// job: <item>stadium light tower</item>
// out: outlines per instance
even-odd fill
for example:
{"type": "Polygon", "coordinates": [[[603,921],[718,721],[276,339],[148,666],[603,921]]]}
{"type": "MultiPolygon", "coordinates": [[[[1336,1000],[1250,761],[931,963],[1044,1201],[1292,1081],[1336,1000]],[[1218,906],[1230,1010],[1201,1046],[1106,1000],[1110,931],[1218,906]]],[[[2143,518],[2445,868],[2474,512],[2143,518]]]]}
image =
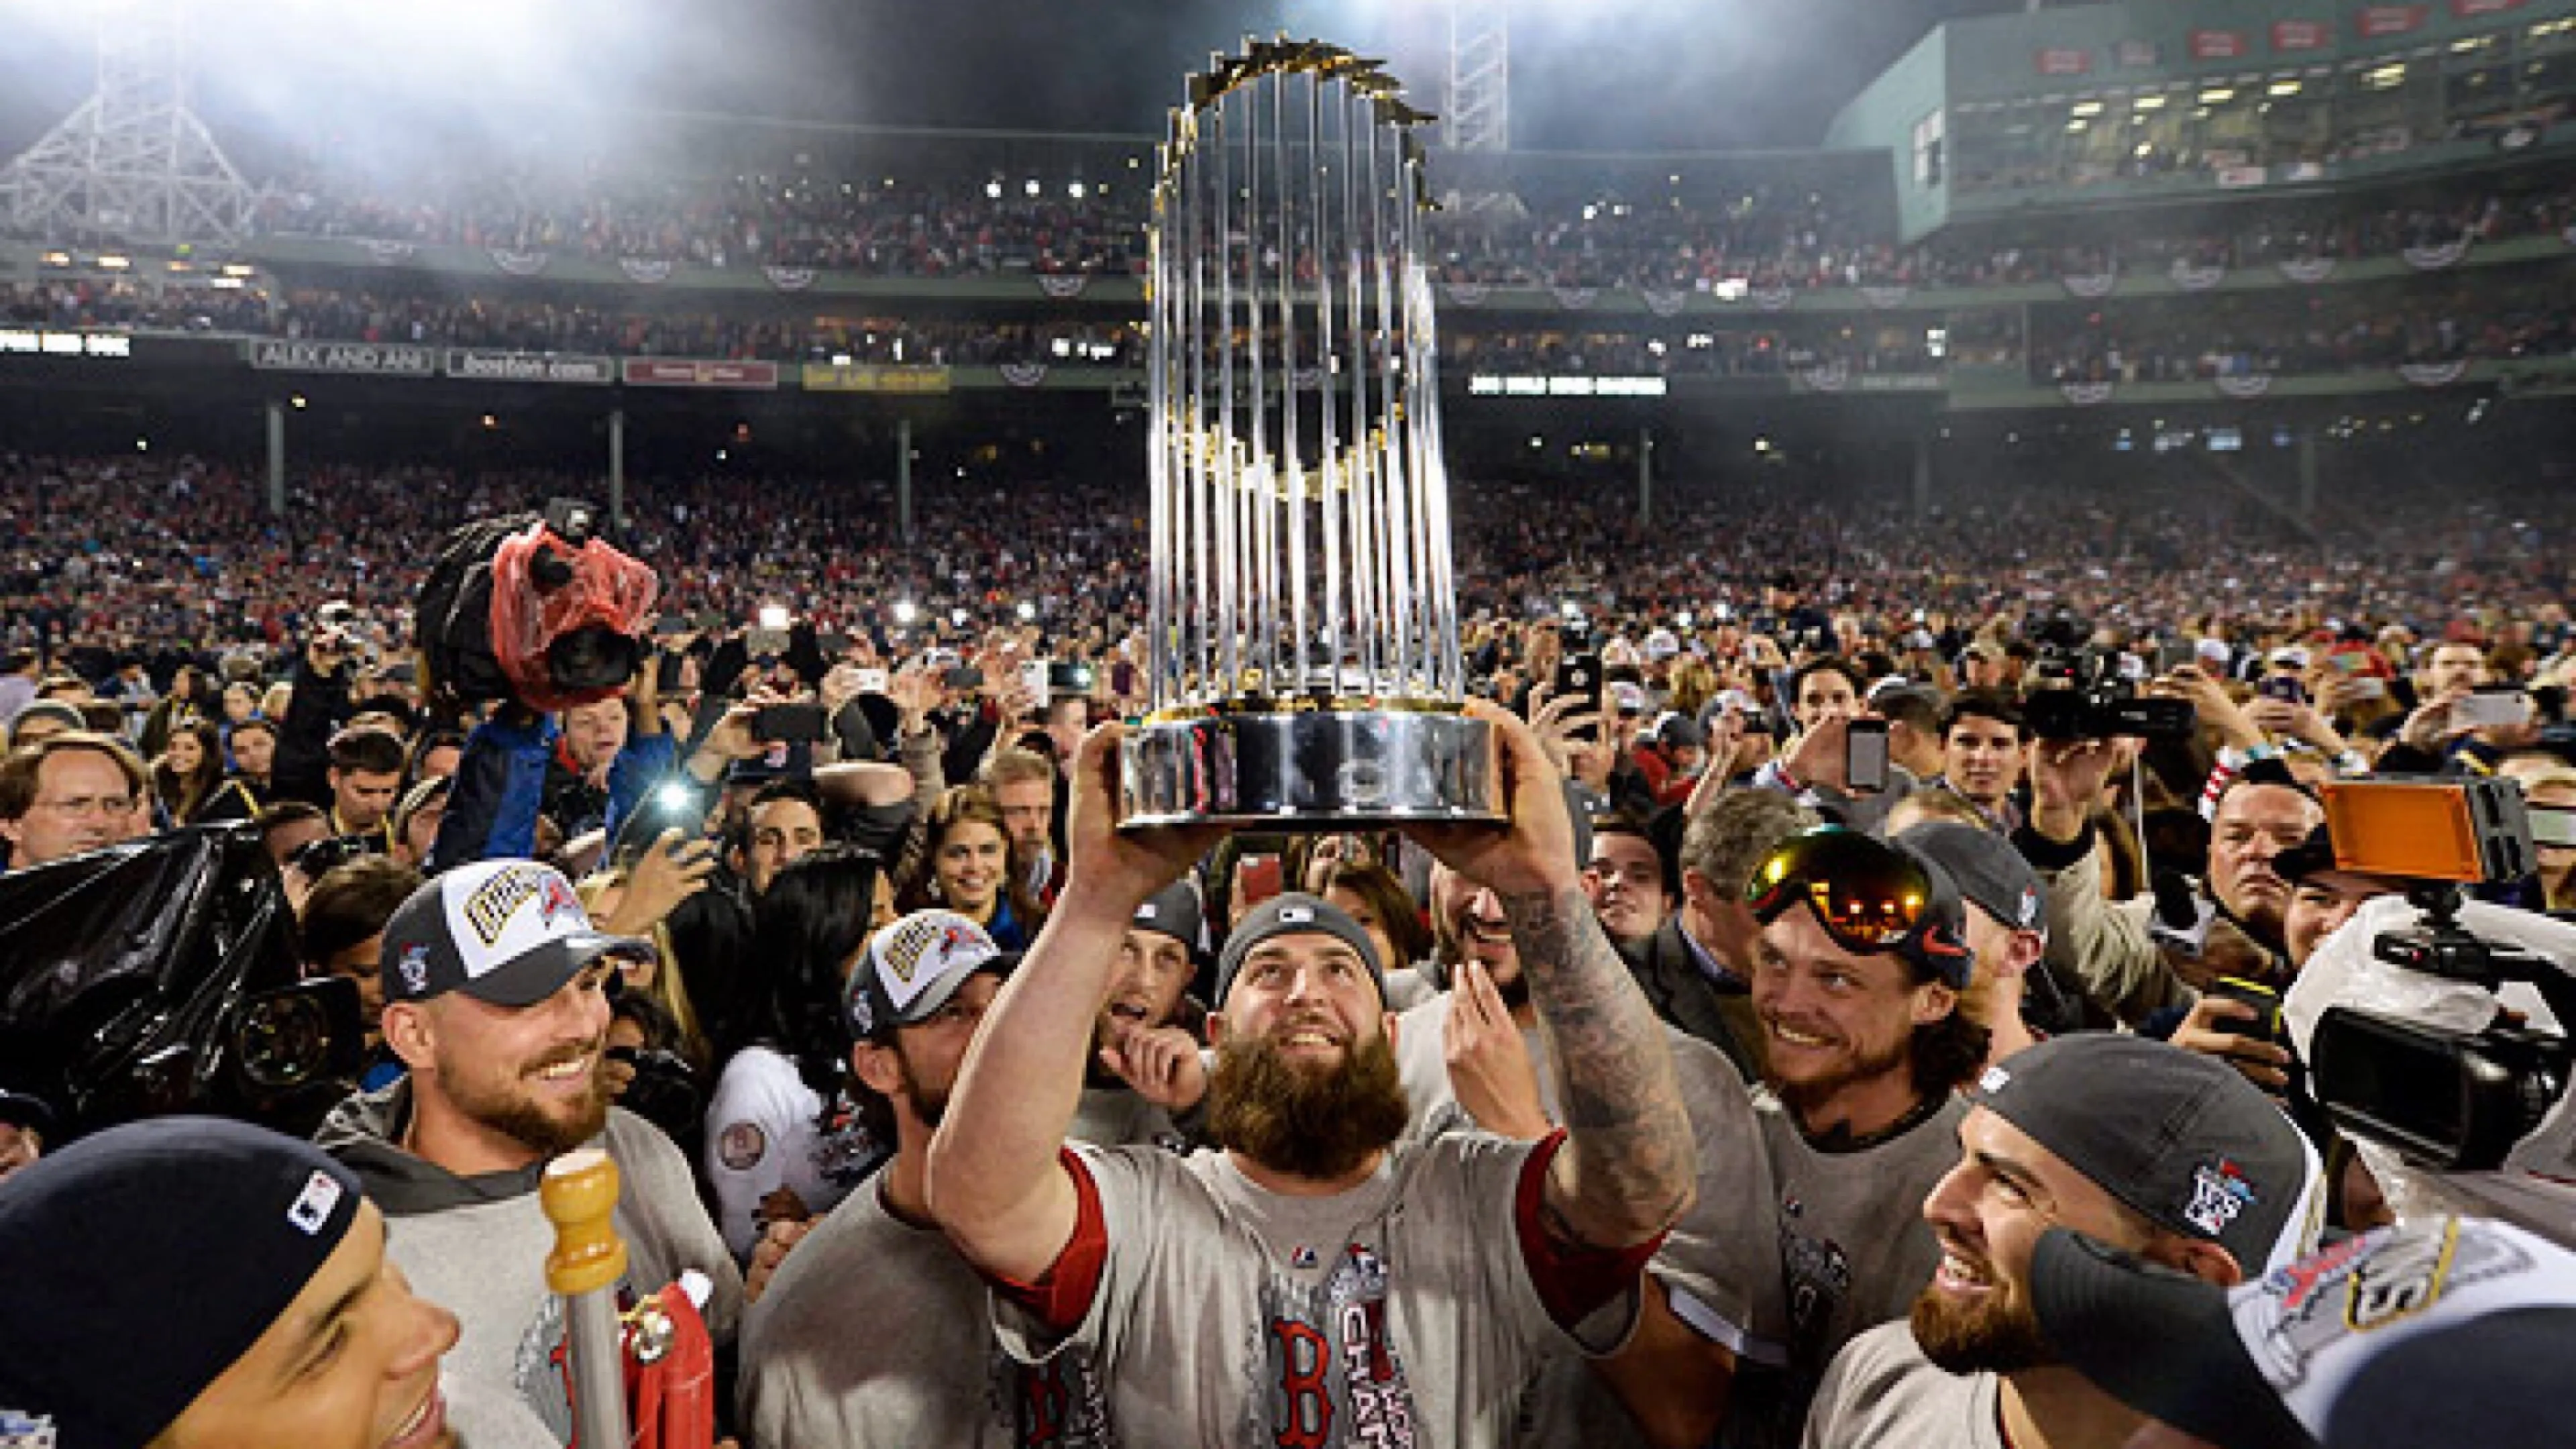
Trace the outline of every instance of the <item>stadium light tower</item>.
{"type": "Polygon", "coordinates": [[[1504,152],[1510,147],[1509,59],[1510,43],[1508,0],[1451,0],[1447,133],[1448,146],[1460,152],[1504,152]]]}
{"type": "MultiPolygon", "coordinates": [[[[1510,41],[1509,0],[1449,0],[1450,29],[1447,113],[1443,120],[1446,144],[1458,153],[1496,155],[1510,150],[1510,41]]],[[[1483,216],[1517,212],[1518,200],[1499,184],[1498,172],[1451,190],[1448,204],[1467,214],[1483,216]]]]}
{"type": "Polygon", "coordinates": [[[16,228],[56,240],[87,236],[136,243],[168,244],[239,241],[248,234],[258,194],[232,165],[188,103],[186,0],[93,0],[97,14],[97,88],[76,110],[0,172],[0,199],[16,228]]]}

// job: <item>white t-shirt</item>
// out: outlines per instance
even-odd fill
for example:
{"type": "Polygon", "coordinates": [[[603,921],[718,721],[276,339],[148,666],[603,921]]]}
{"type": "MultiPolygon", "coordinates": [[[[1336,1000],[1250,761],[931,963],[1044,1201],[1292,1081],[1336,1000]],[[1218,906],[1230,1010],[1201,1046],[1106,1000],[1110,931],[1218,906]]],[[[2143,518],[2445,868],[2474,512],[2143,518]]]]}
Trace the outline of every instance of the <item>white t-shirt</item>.
{"type": "Polygon", "coordinates": [[[883,1158],[853,1124],[826,1131],[822,1097],[805,1084],[791,1059],[767,1046],[755,1045],[744,1048],[728,1063],[716,1087],[706,1117],[703,1167],[717,1199],[717,1225],[738,1261],[747,1261],[760,1236],[759,1208],[763,1199],[783,1186],[791,1190],[816,1217],[831,1211],[883,1158]]]}

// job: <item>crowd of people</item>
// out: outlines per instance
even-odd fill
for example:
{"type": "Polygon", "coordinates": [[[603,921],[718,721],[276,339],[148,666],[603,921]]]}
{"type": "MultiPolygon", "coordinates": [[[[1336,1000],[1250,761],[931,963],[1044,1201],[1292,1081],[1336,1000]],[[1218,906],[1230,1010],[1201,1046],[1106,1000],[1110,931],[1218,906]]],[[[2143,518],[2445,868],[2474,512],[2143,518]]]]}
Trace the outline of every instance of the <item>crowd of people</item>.
{"type": "MultiPolygon", "coordinates": [[[[2075,1287],[2053,1229],[2224,1288],[2265,1282],[2339,1233],[2338,1265],[2431,1229],[2392,1224],[2393,1161],[2341,1134],[2294,1072],[2302,1042],[2243,1023],[2367,937],[2408,883],[2343,862],[2316,791],[2385,775],[2512,779],[2536,809],[2576,811],[2576,640],[2541,532],[2569,521],[2442,500],[2375,554],[2268,554],[2247,518],[2151,494],[2070,512],[2037,492],[1911,521],[1685,491],[1688,540],[1490,488],[1463,500],[1470,715],[1493,731],[1508,828],[1119,833],[1118,732],[1145,710],[1127,498],[1071,487],[1014,506],[932,495],[922,545],[900,546],[861,504],[817,514],[783,486],[709,479],[640,491],[616,544],[670,590],[630,677],[530,705],[505,686],[463,700],[402,660],[441,528],[506,512],[561,479],[420,471],[307,479],[295,528],[271,528],[223,469],[17,458],[4,475],[0,933],[19,908],[215,830],[243,835],[234,890],[281,901],[307,974],[354,1000],[346,1079],[268,1102],[256,1127],[190,1118],[120,1124],[80,1054],[41,1037],[0,1066],[0,1261],[21,1311],[0,1318],[0,1404],[63,1444],[256,1441],[336,1403],[347,1443],[561,1446],[573,1423],[536,1183],[546,1163],[587,1144],[619,1164],[631,1288],[697,1275],[704,1331],[731,1350],[721,1417],[746,1444],[1224,1442],[1242,1426],[1334,1444],[1395,1420],[1459,1444],[2122,1446],[2150,1414],[2232,1445],[2238,1426],[2116,1370],[2122,1313],[2075,1287]],[[155,1329],[151,1373],[103,1368],[131,1274],[65,1273],[93,1241],[145,1274],[221,1242],[209,1314],[155,1329]],[[2111,680],[2189,710],[2140,737],[2047,723],[2050,691],[2111,680]],[[312,1359],[314,1294],[354,1321],[349,1359],[312,1359]],[[2193,570],[2265,574],[2251,598],[2193,570]],[[2393,549],[2456,549],[2419,572],[2393,549]]],[[[2576,850],[2545,843],[2531,879],[2493,882],[2470,926],[2564,933],[2530,911],[2576,905],[2576,850]]],[[[3,990],[11,1041],[81,999],[3,990]]],[[[612,566],[555,535],[573,578],[612,566]]],[[[2496,1401],[2506,1443],[2542,1410],[2496,1401]]]]}
{"type": "MultiPolygon", "coordinates": [[[[2565,467],[2543,450],[2322,452],[2327,492],[2166,459],[2165,423],[2126,450],[1960,417],[1924,446],[1941,484],[1921,503],[1851,475],[1861,440],[1761,440],[1742,468],[1604,487],[1544,471],[1452,481],[1464,699],[1429,714],[1491,743],[1492,821],[1118,828],[1129,738],[1192,729],[1191,764],[1228,769],[1230,737],[1154,693],[1143,481],[1019,438],[970,470],[922,469],[906,535],[884,480],[749,470],[629,479],[622,519],[597,519],[598,478],[437,462],[300,465],[279,514],[241,458],[0,456],[0,1444],[563,1449],[589,1430],[539,1182],[587,1148],[619,1167],[617,1295],[708,1341],[707,1380],[643,1372],[639,1415],[694,1392],[737,1445],[1402,1445],[1860,1449],[2133,1449],[2168,1429],[2219,1446],[2566,1443],[2551,1376],[2576,1342],[2576,1256],[2533,1234],[2455,1215],[2465,1191],[2330,1111],[2313,1026],[2435,895],[2374,859],[2344,791],[2394,779],[2451,786],[2473,820],[2528,822],[2495,873],[2439,899],[2463,929],[2575,974],[2576,662],[2565,467]],[[65,901],[133,924],[64,940],[65,901]],[[2285,1343],[2317,1371],[2279,1393],[2285,1343]],[[464,559],[460,529],[516,520],[464,559]]],[[[739,179],[706,188],[479,181],[401,202],[308,190],[272,203],[271,232],[916,276],[1133,271],[1138,195],[739,179]]],[[[1610,200],[1442,237],[1451,282],[1648,287],[2024,282],[2128,268],[2360,256],[2564,226],[2565,197],[2460,196],[2034,251],[1863,238],[1822,198],[1763,194],[1716,215],[1610,200]]],[[[6,319],[561,351],[1135,366],[1132,329],[956,320],[773,321],[301,287],[207,290],[41,282],[0,291],[6,319]]],[[[2411,287],[2402,306],[2313,294],[2110,309],[2032,340],[2035,381],[2167,380],[2567,353],[2554,292],[2411,287]]],[[[1693,339],[1458,330],[1460,366],[1764,375],[1934,366],[1919,330],[1693,339]]],[[[2531,1111],[2503,1179],[2535,1194],[2576,1177],[2562,1126],[2531,1111]]],[[[2547,1028],[2556,995],[2448,982],[2444,1009],[2547,1028]]]]}
{"type": "MultiPolygon", "coordinates": [[[[2036,606],[2150,635],[2204,624],[2248,630],[2370,618],[2437,635],[2460,621],[2487,631],[2556,603],[2566,579],[2553,545],[2576,521],[2555,493],[2515,479],[2434,498],[2411,469],[2391,466],[2351,480],[2311,516],[2282,501],[2213,489],[2198,475],[2140,467],[2116,489],[2066,489],[2033,439],[2033,456],[1921,517],[1891,495],[1779,492],[1670,479],[1653,523],[1638,521],[1631,491],[1473,478],[1455,483],[1462,608],[1505,620],[1575,605],[1643,617],[1690,614],[1706,629],[1751,610],[1764,579],[1781,567],[1801,571],[1849,631],[1900,640],[1924,624],[1949,649],[1993,611],[1995,580],[2007,579],[2036,606]]],[[[465,521],[563,496],[602,497],[600,479],[545,473],[316,465],[291,477],[287,518],[268,517],[262,484],[247,465],[146,455],[82,458],[0,457],[0,642],[71,660],[95,678],[118,656],[140,655],[160,678],[183,659],[209,666],[228,650],[282,650],[323,602],[351,603],[376,650],[400,655],[423,542],[465,521]]],[[[630,540],[657,560],[667,613],[739,629],[772,605],[826,633],[888,632],[905,604],[914,638],[968,633],[1029,611],[1053,633],[1099,657],[1141,622],[1146,505],[1141,486],[1071,480],[918,480],[915,502],[919,546],[901,542],[884,480],[719,474],[630,480],[630,540]],[[807,504],[827,490],[844,505],[816,514],[807,504]]]]}

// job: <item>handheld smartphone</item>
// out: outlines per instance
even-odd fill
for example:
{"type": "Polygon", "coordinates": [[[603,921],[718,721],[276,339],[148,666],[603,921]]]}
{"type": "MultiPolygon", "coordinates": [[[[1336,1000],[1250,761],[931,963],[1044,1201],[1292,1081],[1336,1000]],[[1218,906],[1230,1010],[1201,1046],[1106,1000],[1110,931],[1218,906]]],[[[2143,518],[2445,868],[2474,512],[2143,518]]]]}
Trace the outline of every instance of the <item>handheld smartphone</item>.
{"type": "Polygon", "coordinates": [[[745,651],[753,659],[773,658],[784,655],[790,643],[788,630],[782,627],[757,626],[745,632],[745,651]]]}
{"type": "Polygon", "coordinates": [[[1887,789],[1889,780],[1888,722],[1882,719],[1856,716],[1846,721],[1846,788],[1855,793],[1878,793],[1887,789]]]}
{"type": "Polygon", "coordinates": [[[683,616],[671,615],[658,618],[653,629],[654,635],[662,637],[674,636],[689,633],[692,628],[691,621],[683,616]]]}
{"type": "Polygon", "coordinates": [[[825,738],[826,714],[820,704],[784,704],[764,706],[757,711],[754,724],[755,739],[769,743],[813,743],[825,738]]]}
{"type": "Polygon", "coordinates": [[[2348,650],[2340,650],[2326,655],[2326,662],[2339,673],[2346,675],[2357,674],[2365,668],[2365,660],[2359,652],[2348,650]]]}
{"type": "Polygon", "coordinates": [[[855,679],[857,691],[862,694],[885,695],[890,687],[890,672],[882,668],[863,668],[855,670],[855,679]]]}
{"type": "Polygon", "coordinates": [[[1050,664],[1044,659],[1034,659],[1023,664],[1020,669],[1020,682],[1022,690],[1032,699],[1043,706],[1049,699],[1050,664]]]}
{"type": "MultiPolygon", "coordinates": [[[[1602,663],[1598,654],[1580,653],[1567,656],[1560,660],[1553,681],[1553,690],[1557,697],[1576,695],[1586,700],[1580,711],[1598,715],[1604,714],[1602,663]]],[[[1586,726],[1573,731],[1572,738],[1589,742],[1598,739],[1597,727],[1586,726]]]]}
{"type": "Polygon", "coordinates": [[[982,688],[986,678],[980,669],[972,666],[959,665],[949,668],[944,677],[946,688],[958,691],[970,691],[982,688]]]}
{"type": "Polygon", "coordinates": [[[2220,977],[2211,989],[2211,994],[2252,1007],[2257,1014],[2253,1019],[2233,1018],[2219,1024],[2216,1028],[2244,1038],[2278,1042],[2284,1040],[2280,995],[2273,987],[2233,977],[2220,977]]]}
{"type": "Polygon", "coordinates": [[[2452,724],[2478,728],[2510,727],[2528,722],[2532,716],[2532,701],[2518,686],[2479,686],[2470,694],[2454,703],[2451,710],[2452,724]]]}
{"type": "Polygon", "coordinates": [[[2276,673],[2265,676],[2258,687],[2262,696],[2295,705],[2303,705],[2309,702],[2306,690],[2301,680],[2294,674],[2276,673]]]}

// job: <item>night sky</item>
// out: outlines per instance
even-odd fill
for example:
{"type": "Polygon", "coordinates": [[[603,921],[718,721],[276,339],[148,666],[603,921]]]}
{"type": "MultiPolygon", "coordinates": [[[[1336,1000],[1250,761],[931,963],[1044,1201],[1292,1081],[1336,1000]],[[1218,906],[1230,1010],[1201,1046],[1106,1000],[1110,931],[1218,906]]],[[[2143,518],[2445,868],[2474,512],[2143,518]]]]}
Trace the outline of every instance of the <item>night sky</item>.
{"type": "MultiPolygon", "coordinates": [[[[874,124],[1154,133],[1184,74],[1249,31],[1315,35],[1386,57],[1426,105],[1437,107],[1444,80],[1447,8],[1436,0],[612,0],[232,0],[198,7],[201,110],[220,127],[267,124],[308,135],[378,125],[395,105],[468,116],[503,131],[521,114],[571,106],[712,111],[874,124]]],[[[2020,0],[1517,0],[1514,6],[1514,144],[1546,150],[1727,150],[1813,147],[1840,105],[1942,18],[2021,9],[2020,0]]],[[[79,100],[91,70],[79,6],[0,0],[0,151],[14,152],[79,100]]]]}

